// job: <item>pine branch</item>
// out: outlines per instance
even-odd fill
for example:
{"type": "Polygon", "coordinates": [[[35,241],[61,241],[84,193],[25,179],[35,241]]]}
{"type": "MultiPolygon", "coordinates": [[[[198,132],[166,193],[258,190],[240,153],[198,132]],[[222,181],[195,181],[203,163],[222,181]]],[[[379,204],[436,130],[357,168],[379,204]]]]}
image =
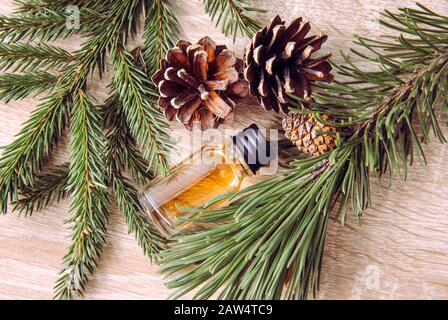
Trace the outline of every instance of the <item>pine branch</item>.
{"type": "Polygon", "coordinates": [[[221,197],[230,201],[229,206],[221,209],[196,209],[202,216],[191,221],[219,223],[206,231],[178,236],[172,248],[165,252],[161,262],[164,272],[169,275],[168,287],[179,288],[176,298],[196,288],[195,298],[208,298],[221,289],[219,297],[226,299],[307,299],[311,288],[315,295],[319,284],[322,257],[328,220],[334,208],[344,224],[349,207],[358,219],[371,204],[369,172],[379,177],[388,171],[390,175],[401,171],[405,179],[408,166],[412,165],[414,150],[424,160],[421,141],[428,142],[430,129],[441,142],[446,141],[440,129],[440,114],[448,112],[447,90],[448,78],[448,35],[438,32],[441,27],[448,27],[448,17],[437,15],[438,25],[433,27],[433,15],[425,15],[429,10],[421,9],[402,9],[400,14],[386,13],[389,18],[383,24],[389,26],[391,19],[404,26],[411,37],[401,35],[393,41],[387,42],[364,38],[358,41],[370,54],[353,51],[362,60],[358,65],[343,54],[346,64],[337,67],[347,80],[329,85],[320,85],[323,90],[315,94],[311,111],[292,109],[297,112],[310,112],[320,121],[325,121],[319,114],[327,114],[338,120],[333,124],[343,132],[345,128],[350,134],[340,138],[336,149],[321,156],[293,162],[292,169],[233,194],[221,197]],[[376,71],[364,71],[358,66],[367,61],[377,61],[376,71]],[[421,133],[415,128],[414,119],[418,121],[421,133]],[[441,41],[429,42],[436,38],[441,41]]]}
{"type": "Polygon", "coordinates": [[[34,187],[26,187],[22,190],[20,199],[15,202],[14,210],[18,210],[21,212],[25,212],[25,216],[31,215],[35,212],[41,211],[44,207],[51,206],[67,196],[66,188],[68,184],[69,168],[69,164],[65,163],[54,167],[51,171],[39,174],[34,187]]]}
{"type": "Polygon", "coordinates": [[[253,12],[266,12],[265,10],[253,7],[250,7],[245,4],[247,0],[203,0],[205,11],[210,17],[212,21],[216,22],[216,26],[221,25],[221,31],[227,36],[232,35],[234,43],[238,32],[245,36],[250,37],[262,27],[251,14],[253,12]]]}
{"type": "Polygon", "coordinates": [[[0,43],[0,71],[6,71],[10,70],[13,72],[35,71],[39,69],[45,71],[49,69],[56,68],[63,66],[70,62],[73,58],[71,54],[61,48],[45,44],[38,44],[34,45],[22,43],[0,43]]]}
{"type": "Polygon", "coordinates": [[[55,92],[33,111],[30,117],[14,141],[6,147],[0,159],[0,210],[4,215],[7,211],[8,199],[12,201],[17,200],[18,192],[26,186],[32,186],[36,175],[40,170],[44,160],[49,154],[52,148],[60,139],[63,130],[67,122],[67,109],[66,95],[64,91],[59,90],[55,92]]]}
{"type": "Polygon", "coordinates": [[[174,47],[179,33],[180,27],[179,23],[171,11],[170,7],[174,6],[171,0],[158,0],[154,1],[150,1],[147,10],[145,17],[145,27],[144,31],[145,47],[145,59],[149,64],[149,73],[152,74],[158,69],[160,62],[170,48],[174,47]]]}
{"type": "Polygon", "coordinates": [[[92,273],[100,256],[106,240],[106,226],[108,219],[108,215],[106,207],[108,202],[108,192],[105,183],[105,173],[104,162],[101,156],[105,151],[105,140],[102,131],[100,116],[93,103],[93,98],[83,91],[78,91],[74,98],[71,114],[71,154],[68,190],[70,194],[70,209],[71,217],[67,222],[72,226],[72,243],[67,254],[64,259],[64,264],[55,288],[55,299],[71,299],[73,292],[81,295],[84,290],[84,286],[88,279],[88,273],[92,273]]]}
{"type": "Polygon", "coordinates": [[[58,81],[58,77],[46,72],[34,72],[26,74],[0,74],[0,100],[6,103],[16,100],[19,100],[31,95],[35,96],[43,92],[52,90],[58,81]]]}
{"type": "MultiPolygon", "coordinates": [[[[181,273],[169,279],[167,286],[171,288],[179,288],[178,297],[197,287],[202,287],[195,293],[195,298],[200,299],[210,298],[219,288],[224,287],[219,299],[277,299],[281,297],[283,285],[287,278],[287,268],[297,267],[295,274],[300,271],[305,272],[303,263],[311,257],[318,256],[323,243],[319,238],[314,238],[315,233],[325,227],[328,217],[328,207],[326,214],[321,212],[320,203],[317,205],[313,196],[328,185],[334,184],[334,176],[330,174],[328,160],[315,158],[302,163],[294,169],[253,186],[236,194],[234,199],[241,198],[232,202],[230,206],[220,210],[201,211],[201,222],[229,222],[197,234],[181,236],[175,244],[164,255],[162,261],[162,271],[169,275],[181,273]],[[302,247],[300,261],[293,266],[291,259],[292,253],[302,247]]],[[[338,169],[331,169],[335,175],[338,169]]],[[[324,202],[324,209],[329,204],[324,202]]]]}
{"type": "Polygon", "coordinates": [[[119,48],[111,52],[111,59],[115,68],[115,76],[113,80],[113,85],[116,91],[126,117],[128,125],[132,134],[140,145],[145,147],[143,154],[144,159],[149,161],[150,168],[157,170],[164,176],[169,169],[168,164],[168,153],[171,147],[170,138],[168,134],[168,127],[161,112],[154,103],[155,95],[156,95],[146,74],[139,69],[134,62],[133,56],[123,48],[119,48]]]}
{"type": "Polygon", "coordinates": [[[87,34],[104,27],[104,23],[106,20],[104,16],[90,9],[82,9],[80,12],[80,29],[67,27],[67,20],[71,18],[70,13],[65,12],[63,13],[47,9],[46,8],[45,12],[38,15],[27,15],[12,17],[0,16],[0,38],[1,42],[15,42],[21,40],[26,40],[30,42],[35,40],[39,40],[43,42],[48,41],[53,41],[60,38],[67,38],[78,33],[87,34]]]}

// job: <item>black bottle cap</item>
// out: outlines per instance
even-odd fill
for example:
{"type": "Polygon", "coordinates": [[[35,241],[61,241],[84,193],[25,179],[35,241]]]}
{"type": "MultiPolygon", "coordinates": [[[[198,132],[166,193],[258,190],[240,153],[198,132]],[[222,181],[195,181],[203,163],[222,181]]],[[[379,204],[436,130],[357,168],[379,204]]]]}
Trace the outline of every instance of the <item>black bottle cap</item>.
{"type": "Polygon", "coordinates": [[[262,166],[266,166],[276,157],[271,152],[270,142],[266,139],[259,128],[256,124],[252,124],[241,132],[233,137],[233,142],[237,150],[244,159],[247,164],[251,170],[255,174],[262,166]]]}

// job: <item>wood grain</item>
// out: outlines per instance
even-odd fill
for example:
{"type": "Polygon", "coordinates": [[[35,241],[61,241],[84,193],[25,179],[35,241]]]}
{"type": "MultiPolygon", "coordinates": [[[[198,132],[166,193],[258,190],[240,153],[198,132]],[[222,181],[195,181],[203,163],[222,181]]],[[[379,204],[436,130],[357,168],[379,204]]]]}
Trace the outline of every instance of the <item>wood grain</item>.
{"type": "MultiPolygon", "coordinates": [[[[392,186],[381,195],[379,186],[373,186],[373,207],[366,212],[361,226],[351,217],[343,228],[337,221],[329,226],[319,299],[448,299],[448,200],[445,196],[448,192],[448,147],[435,142],[426,147],[429,165],[417,164],[411,169],[406,184],[395,177],[392,186]]],[[[69,243],[69,233],[63,222],[68,216],[68,203],[64,201],[58,205],[26,219],[15,214],[0,217],[0,299],[47,299],[52,297],[52,290],[64,254],[69,243]]],[[[122,214],[113,212],[109,227],[109,237],[102,260],[87,287],[85,299],[164,299],[171,293],[164,286],[162,278],[143,255],[132,235],[128,235],[122,214]]],[[[376,36],[383,31],[375,22],[376,14],[372,11],[384,8],[394,9],[398,6],[412,5],[412,1],[375,0],[371,1],[339,0],[264,0],[256,2],[270,11],[264,20],[278,13],[288,20],[297,15],[302,15],[311,21],[316,30],[329,34],[330,38],[325,48],[334,52],[349,47],[353,33],[376,36]]],[[[183,27],[182,37],[194,41],[206,34],[242,54],[248,39],[239,38],[235,44],[219,32],[204,13],[200,0],[178,0],[177,14],[183,27]]],[[[0,145],[10,143],[39,99],[27,99],[6,105],[0,103],[0,145]]],[[[279,124],[274,116],[257,112],[244,105],[236,111],[235,120],[227,126],[239,128],[255,120],[267,127],[275,127],[279,124]]],[[[424,1],[434,9],[448,14],[448,2],[444,0],[424,1]]],[[[106,98],[106,79],[91,88],[97,97],[106,98]]],[[[12,0],[0,0],[0,14],[9,14],[12,10],[12,0]]],[[[71,49],[79,47],[81,38],[63,42],[64,47],[71,49]]],[[[56,159],[66,158],[66,148],[62,147],[56,152],[56,159]]],[[[187,151],[181,149],[180,156],[187,151]]]]}

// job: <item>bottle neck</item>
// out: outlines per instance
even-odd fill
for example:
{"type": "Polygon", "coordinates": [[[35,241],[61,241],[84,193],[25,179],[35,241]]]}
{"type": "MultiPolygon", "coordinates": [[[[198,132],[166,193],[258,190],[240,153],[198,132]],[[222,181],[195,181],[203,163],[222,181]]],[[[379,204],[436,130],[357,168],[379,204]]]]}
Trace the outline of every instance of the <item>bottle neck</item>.
{"type": "Polygon", "coordinates": [[[253,124],[241,132],[234,136],[232,140],[237,152],[244,161],[246,165],[250,170],[254,174],[256,174],[262,166],[268,166],[273,157],[271,153],[270,143],[264,136],[258,126],[253,124]]]}

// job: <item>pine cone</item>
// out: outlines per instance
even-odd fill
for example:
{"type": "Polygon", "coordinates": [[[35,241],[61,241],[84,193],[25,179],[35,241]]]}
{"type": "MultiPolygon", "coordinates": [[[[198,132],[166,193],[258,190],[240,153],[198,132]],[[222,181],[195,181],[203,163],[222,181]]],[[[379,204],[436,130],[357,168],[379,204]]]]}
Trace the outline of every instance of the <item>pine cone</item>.
{"type": "MultiPolygon", "coordinates": [[[[299,150],[309,155],[318,156],[335,148],[335,137],[334,133],[336,130],[333,126],[322,123],[310,115],[306,114],[289,113],[282,121],[282,126],[285,131],[285,135],[299,150]]],[[[322,117],[326,122],[331,123],[328,116],[322,114],[322,117]]]]}
{"type": "Polygon", "coordinates": [[[164,109],[165,116],[170,121],[175,118],[189,129],[193,127],[194,122],[199,121],[201,130],[218,127],[233,110],[235,106],[234,100],[246,96],[248,92],[247,82],[242,78],[243,64],[242,59],[237,59],[232,51],[227,50],[226,46],[217,46],[215,42],[207,37],[203,37],[198,43],[194,45],[187,41],[180,40],[176,46],[167,52],[166,59],[161,60],[161,67],[151,78],[158,88],[160,93],[159,106],[164,109]]]}
{"type": "Polygon", "coordinates": [[[332,68],[327,60],[331,57],[331,53],[315,59],[311,58],[312,54],[320,49],[323,43],[327,40],[327,36],[306,36],[310,30],[309,22],[302,24],[302,18],[299,17],[286,26],[279,16],[276,16],[269,25],[256,33],[245,52],[245,66],[244,75],[249,84],[251,94],[255,96],[266,110],[273,110],[287,114],[288,110],[287,92],[304,99],[311,99],[311,91],[310,82],[319,81],[331,82],[334,78],[331,72],[332,68]]]}

